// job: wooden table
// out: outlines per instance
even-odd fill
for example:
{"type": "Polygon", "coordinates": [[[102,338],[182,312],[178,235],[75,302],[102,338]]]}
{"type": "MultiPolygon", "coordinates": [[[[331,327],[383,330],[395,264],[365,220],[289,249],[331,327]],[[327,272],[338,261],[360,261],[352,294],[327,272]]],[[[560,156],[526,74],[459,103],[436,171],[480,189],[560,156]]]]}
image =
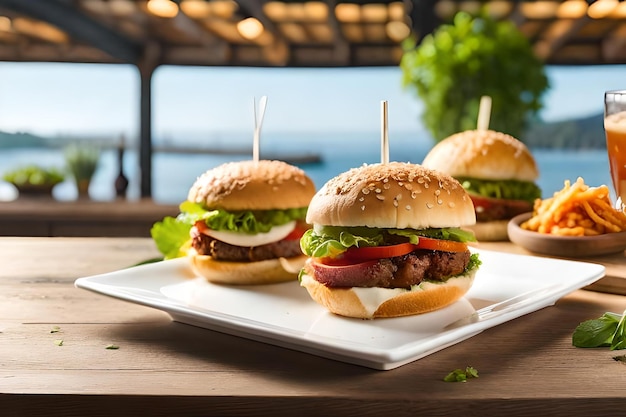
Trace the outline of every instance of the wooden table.
{"type": "MultiPolygon", "coordinates": [[[[177,323],[162,311],[106,297],[73,287],[75,278],[116,270],[158,255],[151,241],[143,238],[32,238],[0,237],[0,416],[59,415],[102,416],[147,415],[151,416],[222,415],[378,415],[401,416],[440,415],[542,415],[620,415],[626,402],[626,365],[612,359],[622,353],[604,348],[582,350],[571,345],[572,330],[582,321],[598,317],[607,311],[622,312],[626,307],[624,296],[581,289],[561,299],[557,304],[496,327],[422,359],[390,371],[377,371],[177,323]],[[449,371],[470,365],[479,370],[480,377],[465,383],[446,383],[441,380],[449,371]],[[120,347],[116,350],[105,349],[110,343],[120,347]],[[62,347],[54,343],[62,339],[62,347]]],[[[626,259],[623,254],[601,259],[609,266],[609,280],[626,280],[626,259]]],[[[521,252],[509,243],[483,245],[490,249],[521,252]]]]}
{"type": "Polygon", "coordinates": [[[154,222],[162,220],[166,216],[176,216],[179,212],[178,206],[169,204],[158,204],[149,199],[131,200],[98,201],[83,199],[72,201],[57,201],[50,198],[21,198],[15,201],[7,202],[0,202],[0,236],[79,237],[150,237],[150,230],[154,222]]]}

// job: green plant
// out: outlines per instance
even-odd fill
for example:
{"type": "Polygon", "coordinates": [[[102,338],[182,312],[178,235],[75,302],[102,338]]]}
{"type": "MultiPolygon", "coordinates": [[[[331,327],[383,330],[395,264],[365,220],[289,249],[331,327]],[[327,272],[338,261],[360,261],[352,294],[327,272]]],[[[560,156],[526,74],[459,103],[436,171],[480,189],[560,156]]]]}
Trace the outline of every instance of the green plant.
{"type": "Polygon", "coordinates": [[[28,165],[5,172],[3,176],[4,180],[20,188],[48,188],[50,189],[64,180],[64,176],[61,171],[55,168],[46,168],[35,165],[28,165]]]}
{"type": "Polygon", "coordinates": [[[404,46],[405,50],[400,64],[403,74],[403,86],[415,91],[424,104],[422,119],[425,126],[437,141],[457,132],[476,128],[480,97],[486,94],[492,98],[492,107],[490,128],[520,137],[525,129],[527,120],[542,108],[541,96],[550,86],[544,71],[544,64],[535,55],[527,39],[510,21],[497,21],[487,16],[473,17],[463,11],[454,15],[453,24],[442,25],[430,35],[425,36],[418,46],[414,40],[408,40],[404,46]]]}
{"type": "Polygon", "coordinates": [[[99,159],[99,150],[96,146],[74,144],[76,145],[71,145],[65,149],[65,159],[69,170],[77,183],[84,181],[90,181],[94,174],[97,168],[99,159]]]}

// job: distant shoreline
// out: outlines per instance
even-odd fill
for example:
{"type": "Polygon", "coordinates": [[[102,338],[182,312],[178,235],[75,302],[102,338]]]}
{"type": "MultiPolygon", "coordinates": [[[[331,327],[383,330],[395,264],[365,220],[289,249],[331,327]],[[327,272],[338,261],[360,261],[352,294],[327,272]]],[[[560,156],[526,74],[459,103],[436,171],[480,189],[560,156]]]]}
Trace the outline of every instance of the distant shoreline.
{"type": "MultiPolygon", "coordinates": [[[[603,113],[587,117],[546,123],[541,121],[532,122],[520,140],[533,149],[564,149],[573,150],[606,149],[603,125],[603,113]]],[[[170,138],[166,140],[153,140],[153,152],[170,153],[200,153],[218,155],[251,155],[252,151],[251,146],[242,145],[243,141],[221,141],[220,136],[206,142],[221,144],[216,146],[204,146],[181,144],[174,144],[174,140],[170,138]]],[[[12,133],[0,131],[0,149],[33,148],[63,148],[82,140],[74,137],[45,137],[23,132],[12,133]]],[[[121,138],[113,135],[106,138],[95,135],[88,140],[83,140],[102,149],[116,149],[123,145],[127,149],[134,149],[136,145],[123,144],[121,138]]],[[[318,135],[323,138],[332,135],[339,137],[360,135],[360,132],[307,132],[303,135],[318,135]]],[[[315,159],[318,152],[309,152],[303,155],[292,147],[292,151],[298,158],[315,159]]],[[[233,132],[233,137],[241,138],[245,137],[239,132],[233,132]]],[[[427,137],[427,133],[423,132],[423,138],[427,137]]],[[[374,136],[369,132],[363,135],[374,136]]],[[[402,132],[395,136],[404,136],[402,132]]],[[[436,144],[427,140],[431,145],[436,144]]],[[[297,137],[296,133],[291,137],[297,137]]]]}

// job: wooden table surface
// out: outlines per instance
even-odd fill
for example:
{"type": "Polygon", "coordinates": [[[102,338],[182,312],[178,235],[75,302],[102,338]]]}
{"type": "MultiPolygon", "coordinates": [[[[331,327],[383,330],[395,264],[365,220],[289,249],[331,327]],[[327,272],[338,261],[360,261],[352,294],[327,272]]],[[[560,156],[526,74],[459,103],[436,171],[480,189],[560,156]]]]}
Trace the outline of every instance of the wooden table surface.
{"type": "MultiPolygon", "coordinates": [[[[612,358],[623,353],[605,348],[581,349],[571,346],[571,333],[581,321],[598,317],[607,311],[622,312],[626,307],[624,296],[580,289],[551,306],[495,327],[465,341],[394,370],[378,371],[173,322],[165,312],[74,288],[75,278],[117,270],[158,255],[151,240],[142,238],[36,238],[0,237],[0,416],[58,415],[102,416],[145,415],[154,416],[203,415],[387,415],[392,416],[449,415],[552,415],[583,416],[620,415],[626,402],[626,365],[612,358]],[[471,365],[479,371],[479,378],[465,383],[448,383],[441,380],[449,371],[471,365]],[[120,347],[116,350],[105,349],[110,343],[120,347]]],[[[608,266],[609,287],[617,288],[619,280],[626,280],[626,258],[621,254],[599,259],[608,266]]],[[[525,253],[510,243],[480,244],[488,249],[525,253]]]]}
{"type": "Polygon", "coordinates": [[[21,198],[15,201],[7,202],[0,202],[0,236],[77,237],[150,237],[150,230],[154,222],[161,220],[166,216],[176,216],[179,212],[178,206],[170,204],[159,204],[150,199],[132,200],[97,201],[86,199],[81,199],[73,201],[57,201],[50,198],[21,198]]]}

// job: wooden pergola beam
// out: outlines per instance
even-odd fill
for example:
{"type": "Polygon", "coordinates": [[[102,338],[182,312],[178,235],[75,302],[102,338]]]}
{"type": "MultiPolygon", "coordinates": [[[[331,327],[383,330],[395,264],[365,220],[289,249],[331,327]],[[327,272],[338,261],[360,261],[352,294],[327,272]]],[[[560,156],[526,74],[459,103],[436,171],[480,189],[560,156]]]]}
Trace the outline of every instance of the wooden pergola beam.
{"type": "Polygon", "coordinates": [[[105,26],[96,20],[82,13],[73,6],[58,0],[0,0],[0,6],[49,23],[68,33],[71,37],[93,46],[103,51],[122,62],[137,64],[142,54],[142,46],[105,26]]]}

